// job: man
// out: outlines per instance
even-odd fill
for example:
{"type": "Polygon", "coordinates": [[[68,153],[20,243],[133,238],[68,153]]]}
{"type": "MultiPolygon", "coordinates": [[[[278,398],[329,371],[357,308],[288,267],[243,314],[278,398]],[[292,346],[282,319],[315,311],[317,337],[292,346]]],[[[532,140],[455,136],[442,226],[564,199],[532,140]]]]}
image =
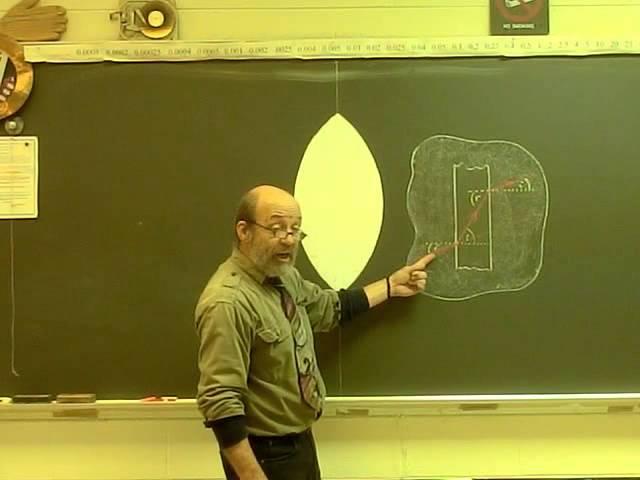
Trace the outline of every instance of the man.
{"type": "Polygon", "coordinates": [[[221,447],[223,466],[228,479],[253,480],[316,480],[321,478],[310,426],[320,416],[326,391],[316,363],[313,341],[313,331],[326,331],[393,296],[406,297],[414,295],[425,288],[427,275],[424,270],[435,255],[427,255],[414,264],[400,269],[386,278],[359,289],[335,291],[325,290],[303,279],[294,267],[300,239],[304,238],[300,208],[294,198],[286,191],[267,185],[254,188],[242,197],[235,224],[235,243],[232,256],[221,265],[206,286],[196,308],[196,328],[200,338],[199,361],[200,377],[197,400],[207,426],[212,428],[221,447]]]}

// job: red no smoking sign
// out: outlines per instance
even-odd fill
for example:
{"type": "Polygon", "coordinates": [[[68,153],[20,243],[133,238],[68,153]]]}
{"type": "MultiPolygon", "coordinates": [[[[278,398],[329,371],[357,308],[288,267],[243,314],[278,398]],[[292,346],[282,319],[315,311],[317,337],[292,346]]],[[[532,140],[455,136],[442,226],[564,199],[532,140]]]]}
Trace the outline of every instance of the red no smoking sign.
{"type": "Polygon", "coordinates": [[[496,35],[516,35],[547,34],[549,30],[549,12],[547,0],[490,0],[491,16],[491,34],[496,35]]]}

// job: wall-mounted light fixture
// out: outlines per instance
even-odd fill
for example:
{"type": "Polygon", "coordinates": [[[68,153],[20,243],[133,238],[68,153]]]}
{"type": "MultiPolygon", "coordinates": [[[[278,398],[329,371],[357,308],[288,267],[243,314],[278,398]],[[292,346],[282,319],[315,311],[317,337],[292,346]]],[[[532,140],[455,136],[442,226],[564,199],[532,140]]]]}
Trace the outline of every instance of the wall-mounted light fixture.
{"type": "Polygon", "coordinates": [[[110,14],[111,20],[119,21],[120,25],[120,38],[141,40],[142,39],[165,40],[177,38],[177,10],[173,0],[153,0],[149,1],[121,0],[119,10],[110,14]]]}

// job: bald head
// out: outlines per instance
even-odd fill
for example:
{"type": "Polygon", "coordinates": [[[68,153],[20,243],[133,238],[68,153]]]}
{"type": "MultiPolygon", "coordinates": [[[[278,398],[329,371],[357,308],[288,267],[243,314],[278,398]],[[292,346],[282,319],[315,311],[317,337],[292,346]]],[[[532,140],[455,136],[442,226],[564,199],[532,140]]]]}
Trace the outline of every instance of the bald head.
{"type": "Polygon", "coordinates": [[[297,202],[289,192],[274,186],[268,185],[261,185],[249,191],[248,195],[254,195],[256,199],[256,207],[255,214],[258,221],[270,221],[273,215],[293,216],[300,217],[300,209],[297,202]]]}

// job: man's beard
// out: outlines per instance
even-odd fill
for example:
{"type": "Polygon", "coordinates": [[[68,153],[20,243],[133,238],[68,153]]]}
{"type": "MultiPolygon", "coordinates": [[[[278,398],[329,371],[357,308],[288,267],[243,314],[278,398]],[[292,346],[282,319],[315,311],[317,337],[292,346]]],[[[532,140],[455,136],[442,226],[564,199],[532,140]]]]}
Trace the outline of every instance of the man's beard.
{"type": "Polygon", "coordinates": [[[289,251],[290,257],[287,262],[280,261],[276,256],[277,250],[269,247],[263,247],[253,244],[250,247],[249,256],[256,266],[267,276],[283,276],[293,268],[297,257],[298,250],[298,246],[296,246],[289,251]]]}

